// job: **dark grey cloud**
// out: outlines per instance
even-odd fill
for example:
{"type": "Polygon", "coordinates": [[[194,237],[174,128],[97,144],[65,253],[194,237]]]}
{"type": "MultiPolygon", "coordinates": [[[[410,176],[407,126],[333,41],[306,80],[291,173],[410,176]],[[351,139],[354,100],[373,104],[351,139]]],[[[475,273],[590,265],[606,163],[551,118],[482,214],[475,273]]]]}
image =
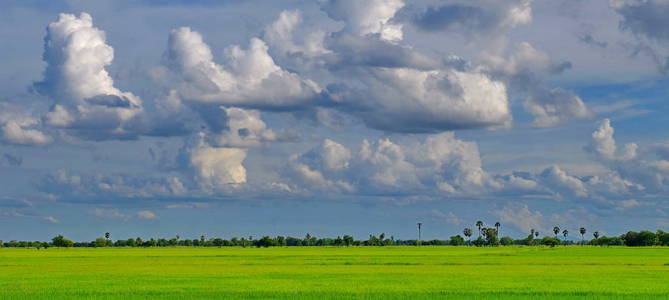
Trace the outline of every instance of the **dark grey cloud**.
{"type": "Polygon", "coordinates": [[[667,17],[669,14],[669,2],[662,0],[616,0],[611,2],[613,7],[622,17],[620,23],[620,27],[624,30],[629,30],[635,34],[644,36],[650,39],[665,42],[669,42],[669,20],[667,17]]]}
{"type": "Polygon", "coordinates": [[[424,6],[417,4],[407,6],[401,16],[410,19],[413,24],[421,30],[430,31],[450,31],[465,35],[487,35],[511,28],[519,24],[523,24],[528,23],[531,19],[531,0],[496,1],[474,0],[472,1],[445,1],[439,5],[424,6]]]}

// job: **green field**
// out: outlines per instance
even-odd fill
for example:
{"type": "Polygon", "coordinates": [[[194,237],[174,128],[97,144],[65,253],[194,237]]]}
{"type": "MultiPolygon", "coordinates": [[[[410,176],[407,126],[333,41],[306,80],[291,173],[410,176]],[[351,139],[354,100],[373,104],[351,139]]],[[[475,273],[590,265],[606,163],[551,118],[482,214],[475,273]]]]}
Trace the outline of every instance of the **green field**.
{"type": "Polygon", "coordinates": [[[669,299],[669,248],[523,247],[476,248],[470,247],[300,247],[259,249],[247,248],[184,248],[138,248],[0,249],[0,299],[50,299],[81,298],[108,299],[153,298],[188,299],[469,299],[669,299]]]}

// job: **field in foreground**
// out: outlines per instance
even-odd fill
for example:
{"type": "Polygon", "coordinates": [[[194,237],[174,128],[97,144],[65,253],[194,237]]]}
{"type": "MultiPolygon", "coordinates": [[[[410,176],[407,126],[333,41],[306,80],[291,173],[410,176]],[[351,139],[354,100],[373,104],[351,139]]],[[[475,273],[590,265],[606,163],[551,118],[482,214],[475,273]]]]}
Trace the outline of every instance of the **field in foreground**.
{"type": "Polygon", "coordinates": [[[478,299],[669,299],[669,248],[519,247],[481,248],[459,247],[374,247],[336,248],[322,247],[304,248],[148,248],[26,249],[0,249],[0,299],[57,299],[61,298],[114,299],[160,298],[175,299],[478,299]]]}

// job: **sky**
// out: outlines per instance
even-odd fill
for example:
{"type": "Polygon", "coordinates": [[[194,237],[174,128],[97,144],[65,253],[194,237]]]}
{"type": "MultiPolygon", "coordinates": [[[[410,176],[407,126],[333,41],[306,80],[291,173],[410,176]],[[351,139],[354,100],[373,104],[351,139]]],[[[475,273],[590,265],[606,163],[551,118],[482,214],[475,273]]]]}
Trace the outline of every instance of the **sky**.
{"type": "Polygon", "coordinates": [[[553,225],[576,233],[581,226],[610,236],[641,229],[669,229],[669,22],[669,0],[318,0],[181,1],[177,0],[83,1],[0,1],[0,240],[47,240],[60,233],[76,240],[91,240],[111,231],[113,238],[260,236],[264,235],[321,236],[385,234],[400,239],[416,238],[416,222],[423,222],[423,238],[449,238],[480,220],[490,225],[500,221],[502,235],[525,237],[532,228],[548,235],[553,225]]]}

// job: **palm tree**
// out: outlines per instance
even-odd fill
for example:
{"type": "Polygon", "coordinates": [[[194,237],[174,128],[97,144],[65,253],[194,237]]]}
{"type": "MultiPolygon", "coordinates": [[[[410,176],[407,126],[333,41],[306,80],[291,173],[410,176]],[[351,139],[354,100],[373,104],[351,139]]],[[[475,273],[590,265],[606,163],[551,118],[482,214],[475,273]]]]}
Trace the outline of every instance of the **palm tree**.
{"type": "Polygon", "coordinates": [[[568,233],[568,229],[567,231],[566,229],[562,231],[562,233],[564,237],[565,240],[565,242],[568,235],[569,231],[568,233]]]}
{"type": "Polygon", "coordinates": [[[580,235],[581,233],[582,239],[582,243],[584,243],[584,234],[586,233],[586,229],[583,227],[582,226],[579,230],[580,235]]]}
{"type": "Polygon", "coordinates": [[[595,239],[598,239],[599,235],[599,233],[600,232],[597,231],[593,232],[593,235],[595,239]]]}
{"type": "Polygon", "coordinates": [[[471,229],[469,228],[464,228],[463,233],[468,239],[468,244],[471,244],[471,237],[473,233],[471,229]]]}
{"type": "Polygon", "coordinates": [[[420,222],[417,223],[418,233],[418,246],[422,245],[421,244],[421,231],[422,223],[420,222]]]}
{"type": "Polygon", "coordinates": [[[559,233],[560,233],[560,228],[558,226],[554,226],[556,227],[553,227],[553,231],[555,235],[556,239],[557,238],[559,233]]]}
{"type": "Polygon", "coordinates": [[[499,236],[499,229],[501,226],[500,222],[497,222],[493,225],[495,226],[497,235],[499,236]]]}
{"type": "Polygon", "coordinates": [[[105,234],[105,239],[109,240],[110,238],[110,234],[111,233],[107,232],[105,234]]]}
{"type": "Polygon", "coordinates": [[[483,222],[479,220],[479,222],[478,220],[475,224],[475,226],[477,226],[479,233],[479,238],[481,235],[481,229],[484,224],[483,222]]]}
{"type": "Polygon", "coordinates": [[[535,231],[535,237],[537,237],[538,239],[539,233],[538,231],[537,231],[535,231]]]}
{"type": "Polygon", "coordinates": [[[531,236],[534,236],[535,230],[534,228],[531,228],[530,233],[531,236]]]}

